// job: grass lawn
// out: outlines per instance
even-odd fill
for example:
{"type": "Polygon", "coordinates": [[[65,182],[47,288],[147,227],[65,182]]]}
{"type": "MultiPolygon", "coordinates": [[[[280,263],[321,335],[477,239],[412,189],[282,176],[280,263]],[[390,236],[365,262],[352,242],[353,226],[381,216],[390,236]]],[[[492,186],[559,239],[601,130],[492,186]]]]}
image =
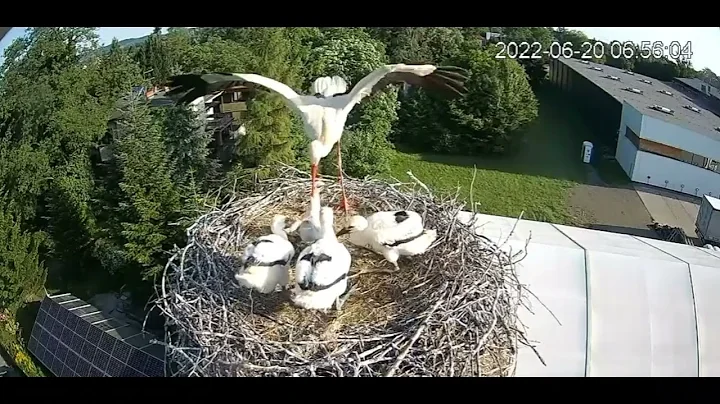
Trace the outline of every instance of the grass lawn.
{"type": "MultiPolygon", "coordinates": [[[[538,119],[527,128],[523,148],[513,155],[500,157],[475,156],[454,156],[397,152],[392,163],[391,176],[401,180],[408,180],[408,170],[436,191],[454,193],[457,186],[461,187],[460,195],[469,203],[469,192],[473,174],[473,166],[478,167],[472,200],[480,203],[478,211],[482,213],[514,217],[525,211],[524,218],[561,224],[580,224],[570,213],[568,207],[569,190],[577,184],[586,180],[588,168],[580,159],[582,141],[593,138],[588,127],[583,122],[571,105],[551,89],[542,89],[536,92],[540,105],[538,119]]],[[[599,167],[603,179],[609,179],[613,182],[623,181],[618,177],[614,162],[610,168],[599,167]]]]}

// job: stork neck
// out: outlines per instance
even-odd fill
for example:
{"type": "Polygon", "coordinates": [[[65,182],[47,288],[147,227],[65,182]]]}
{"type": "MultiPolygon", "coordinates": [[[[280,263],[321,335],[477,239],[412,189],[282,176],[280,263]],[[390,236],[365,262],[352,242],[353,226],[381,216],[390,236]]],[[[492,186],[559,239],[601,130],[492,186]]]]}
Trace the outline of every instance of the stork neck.
{"type": "Polygon", "coordinates": [[[321,216],[321,234],[323,239],[333,240],[337,240],[335,233],[333,217],[321,216]]]}

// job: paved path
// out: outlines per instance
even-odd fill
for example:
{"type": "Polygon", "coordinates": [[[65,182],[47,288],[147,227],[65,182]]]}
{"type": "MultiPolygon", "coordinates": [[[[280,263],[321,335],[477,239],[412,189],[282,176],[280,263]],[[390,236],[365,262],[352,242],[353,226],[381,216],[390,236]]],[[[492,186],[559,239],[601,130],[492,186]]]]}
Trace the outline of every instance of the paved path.
{"type": "Polygon", "coordinates": [[[696,237],[695,222],[699,209],[700,199],[655,187],[642,184],[633,184],[638,194],[654,221],[660,223],[682,228],[688,236],[696,237]]]}
{"type": "Polygon", "coordinates": [[[631,185],[621,186],[612,186],[605,183],[590,165],[586,165],[587,173],[586,183],[577,185],[571,192],[569,203],[570,210],[575,217],[577,222],[594,229],[634,235],[651,238],[656,238],[657,234],[646,226],[653,220],[651,216],[635,189],[631,185]]]}

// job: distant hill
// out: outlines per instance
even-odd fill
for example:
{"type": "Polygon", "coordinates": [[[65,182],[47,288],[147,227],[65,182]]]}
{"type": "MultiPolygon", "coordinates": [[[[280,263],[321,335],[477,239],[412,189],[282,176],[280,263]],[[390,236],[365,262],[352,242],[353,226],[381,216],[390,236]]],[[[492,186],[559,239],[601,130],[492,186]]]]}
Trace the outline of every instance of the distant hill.
{"type": "MultiPolygon", "coordinates": [[[[119,46],[123,48],[138,46],[144,44],[147,39],[149,38],[150,34],[145,36],[136,38],[129,38],[119,41],[119,46]]],[[[104,46],[99,48],[99,51],[102,53],[109,51],[110,47],[110,44],[104,46]]],[[[191,31],[195,28],[185,28],[189,31],[191,31]]],[[[162,34],[165,35],[167,34],[162,34]]]]}
{"type": "MultiPolygon", "coordinates": [[[[119,46],[123,48],[138,46],[143,44],[148,39],[150,35],[145,36],[136,38],[129,38],[119,41],[119,46]]],[[[102,53],[109,51],[111,45],[109,44],[98,49],[102,53]]]]}

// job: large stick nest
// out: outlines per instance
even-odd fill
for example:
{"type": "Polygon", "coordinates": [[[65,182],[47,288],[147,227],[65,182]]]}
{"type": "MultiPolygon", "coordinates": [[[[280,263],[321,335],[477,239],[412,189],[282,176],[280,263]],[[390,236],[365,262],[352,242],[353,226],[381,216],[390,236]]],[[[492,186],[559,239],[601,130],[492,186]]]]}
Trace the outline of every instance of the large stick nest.
{"type": "MultiPolygon", "coordinates": [[[[514,265],[518,254],[511,256],[490,240],[474,233],[472,226],[459,223],[457,215],[464,205],[454,198],[436,199],[419,180],[412,184],[391,184],[378,180],[345,179],[346,191],[362,215],[382,210],[413,210],[423,216],[426,228],[438,230],[438,239],[424,255],[400,258],[400,272],[386,273],[391,266],[378,255],[345,243],[353,258],[349,282],[357,287],[338,313],[334,308],[325,313],[300,309],[292,305],[287,291],[263,295],[239,287],[234,278],[239,256],[246,244],[256,237],[269,233],[268,226],[273,215],[284,214],[291,220],[299,218],[308,204],[310,182],[307,174],[286,167],[277,178],[258,182],[255,193],[237,198],[201,217],[187,230],[188,244],[170,259],[159,288],[157,304],[168,318],[167,350],[174,376],[450,376],[513,375],[518,344],[527,342],[515,314],[525,292],[515,276],[514,265]]],[[[326,177],[322,195],[323,205],[338,202],[339,185],[326,177]]],[[[344,225],[344,216],[336,215],[336,231],[344,225]]],[[[295,243],[297,256],[302,246],[295,243]]]]}

